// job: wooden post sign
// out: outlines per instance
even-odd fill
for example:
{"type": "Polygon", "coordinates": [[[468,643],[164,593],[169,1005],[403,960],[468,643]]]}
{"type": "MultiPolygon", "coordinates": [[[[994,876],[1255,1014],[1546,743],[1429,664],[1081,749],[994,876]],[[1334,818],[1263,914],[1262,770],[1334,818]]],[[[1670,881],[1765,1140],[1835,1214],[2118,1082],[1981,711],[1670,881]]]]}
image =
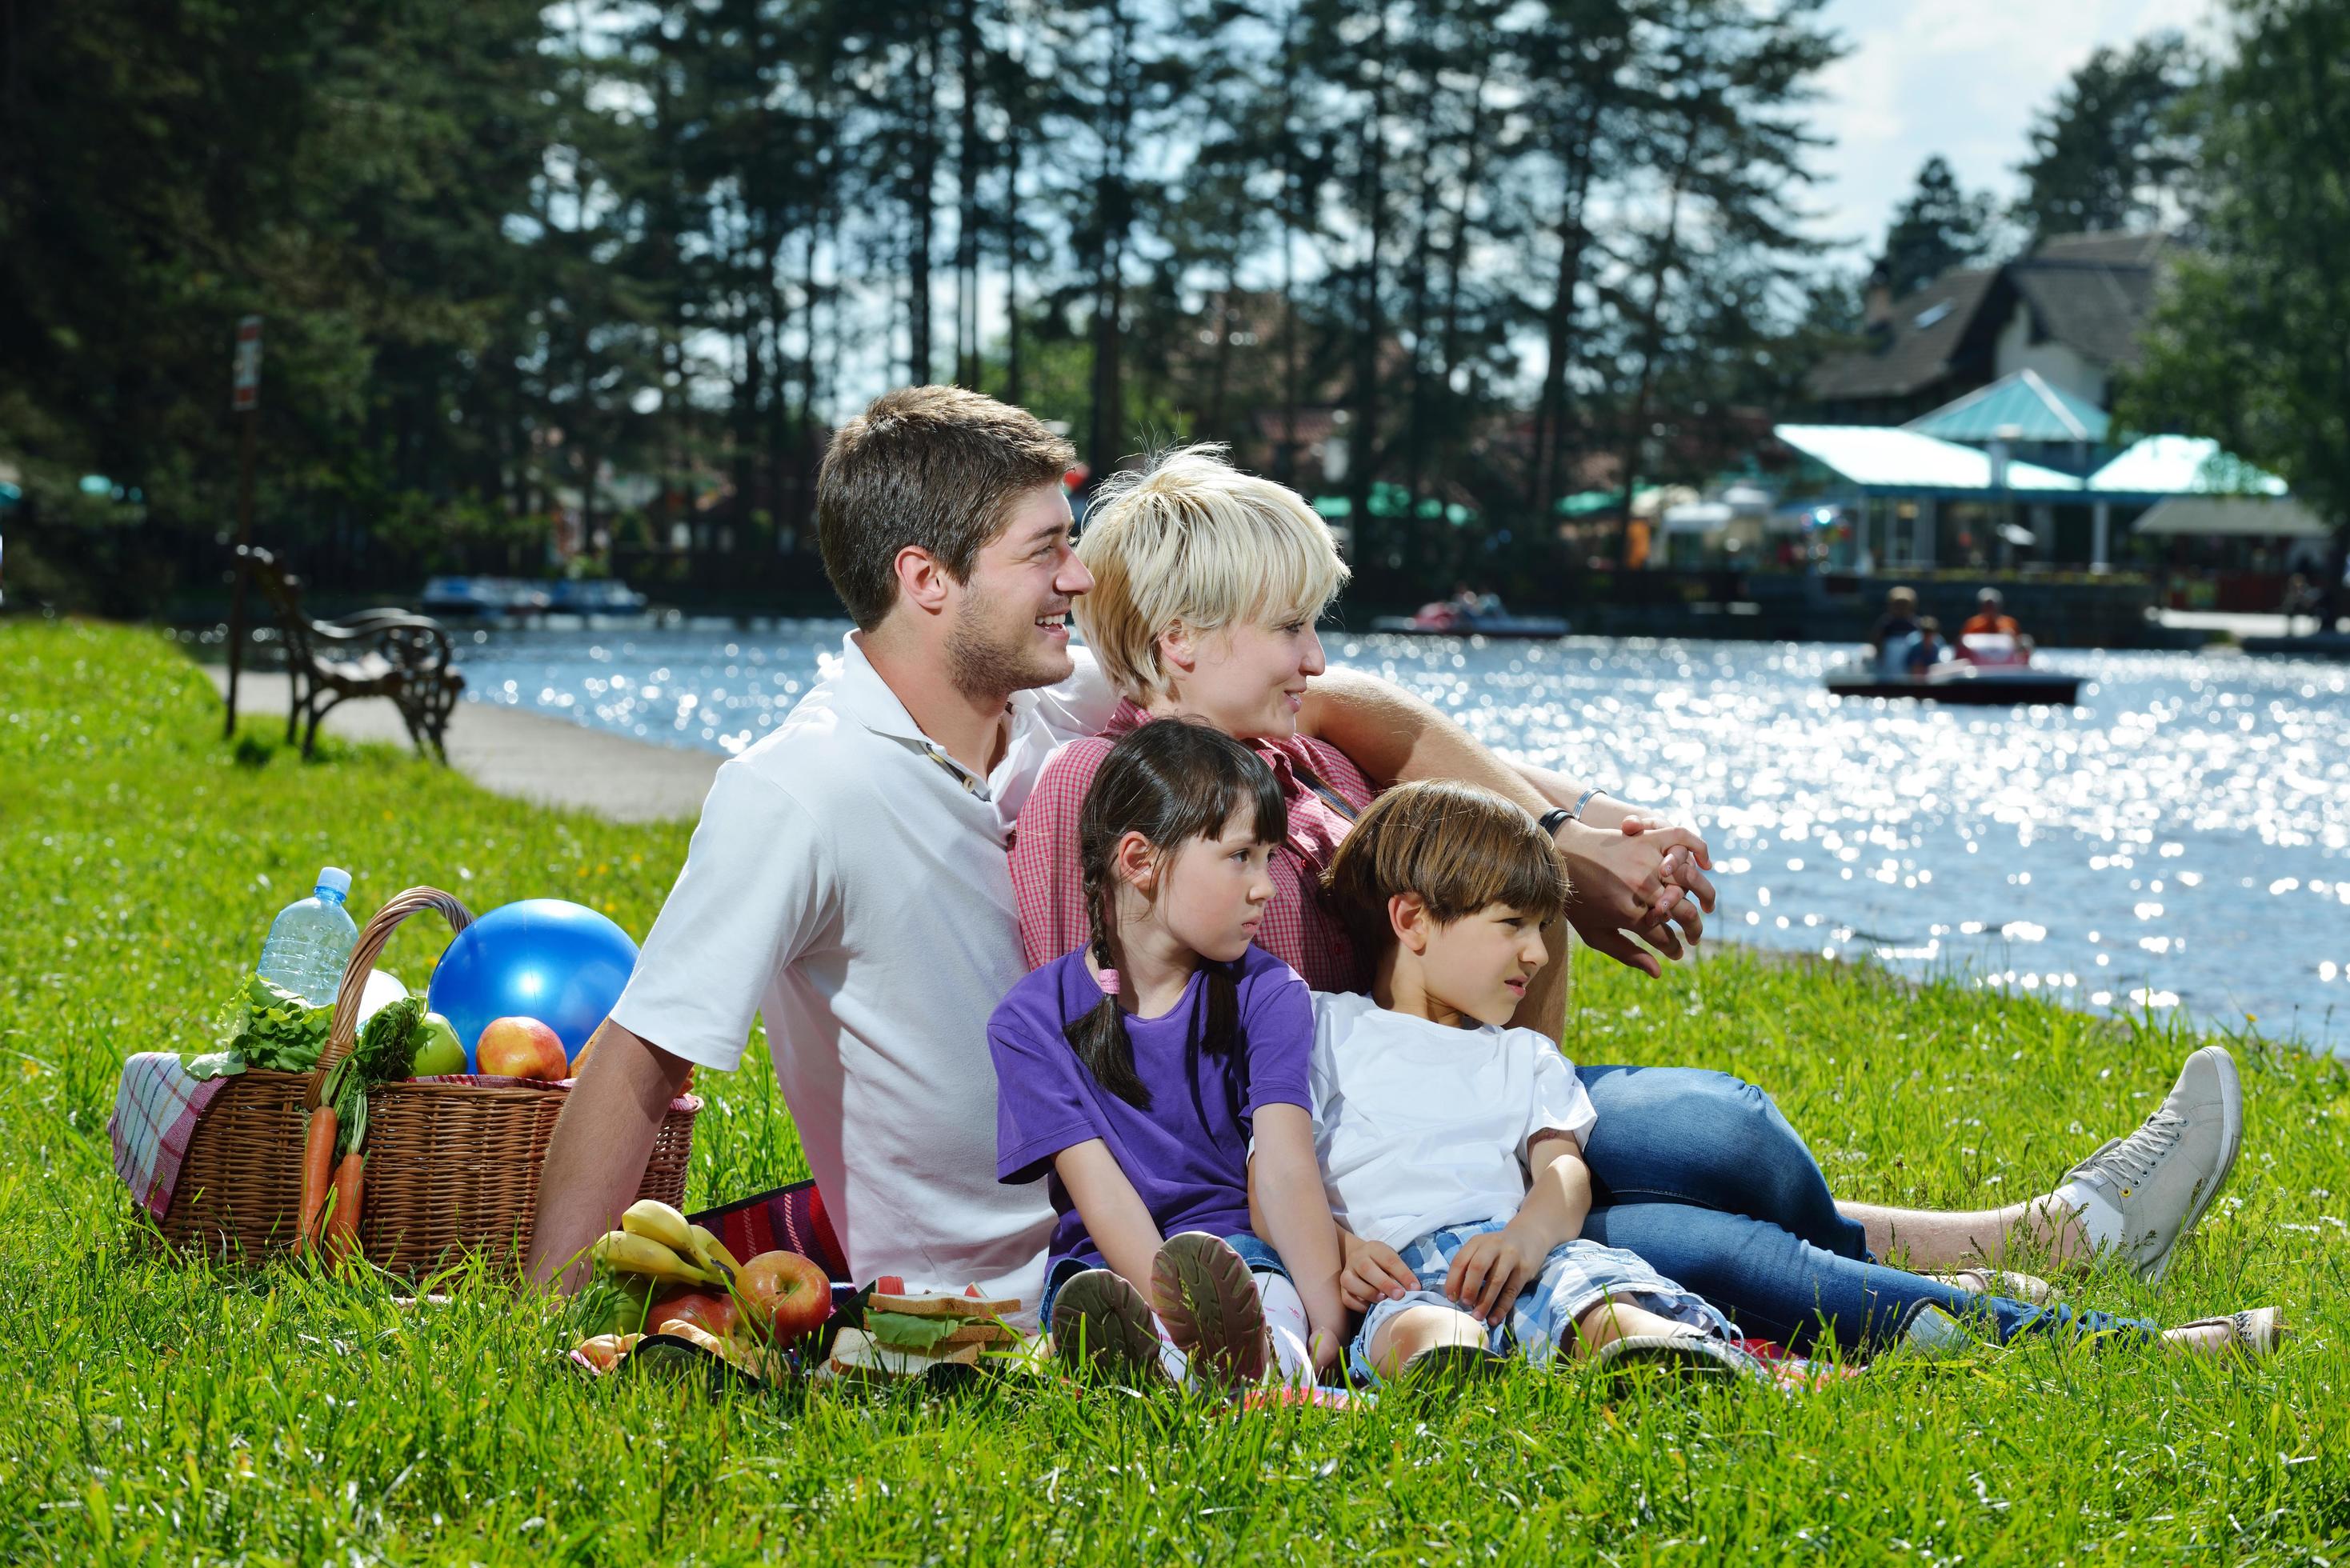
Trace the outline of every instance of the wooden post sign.
{"type": "Polygon", "coordinates": [[[257,315],[241,317],[236,327],[233,369],[232,410],[236,412],[250,413],[257,408],[261,356],[263,318],[257,315]]]}
{"type": "Polygon", "coordinates": [[[232,570],[232,592],[227,642],[228,676],[225,697],[224,738],[234,737],[238,690],[245,631],[246,552],[249,547],[255,460],[255,421],[259,389],[263,317],[246,315],[236,324],[232,374],[232,412],[240,417],[240,469],[238,500],[238,545],[232,570]]]}

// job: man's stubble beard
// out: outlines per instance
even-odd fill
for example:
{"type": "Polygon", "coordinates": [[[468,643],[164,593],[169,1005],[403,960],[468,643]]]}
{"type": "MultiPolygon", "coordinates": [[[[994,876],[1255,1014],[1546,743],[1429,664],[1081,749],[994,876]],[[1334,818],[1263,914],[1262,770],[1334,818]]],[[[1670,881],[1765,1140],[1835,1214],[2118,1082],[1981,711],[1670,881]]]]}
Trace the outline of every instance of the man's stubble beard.
{"type": "Polygon", "coordinates": [[[1024,636],[1013,645],[993,639],[988,631],[996,601],[973,592],[966,600],[947,639],[946,650],[950,679],[959,691],[971,698],[1005,700],[1014,691],[1058,683],[1065,672],[1042,667],[1030,654],[1024,636]]]}

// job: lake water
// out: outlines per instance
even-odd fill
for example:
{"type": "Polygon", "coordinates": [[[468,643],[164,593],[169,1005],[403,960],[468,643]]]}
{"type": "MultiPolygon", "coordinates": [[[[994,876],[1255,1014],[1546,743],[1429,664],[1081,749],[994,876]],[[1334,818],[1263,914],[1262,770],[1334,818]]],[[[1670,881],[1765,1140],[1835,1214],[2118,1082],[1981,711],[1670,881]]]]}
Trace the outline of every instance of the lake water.
{"type": "MultiPolygon", "coordinates": [[[[2178,653],[2050,652],[2041,662],[2086,679],[2077,708],[2007,711],[1833,700],[1819,681],[1850,650],[1818,645],[1579,639],[1530,645],[1334,634],[1326,640],[1331,660],[1384,674],[1439,704],[1487,742],[1572,772],[1701,827],[1715,857],[1721,903],[1708,929],[1735,939],[2058,996],[2089,1010],[2188,1009],[2199,1019],[2350,1050],[2350,667],[2313,661],[2178,653]]],[[[723,621],[658,628],[490,631],[464,653],[469,699],[526,707],[660,743],[736,752],[776,725],[838,649],[845,622],[778,622],[748,630],[723,621]]]]}

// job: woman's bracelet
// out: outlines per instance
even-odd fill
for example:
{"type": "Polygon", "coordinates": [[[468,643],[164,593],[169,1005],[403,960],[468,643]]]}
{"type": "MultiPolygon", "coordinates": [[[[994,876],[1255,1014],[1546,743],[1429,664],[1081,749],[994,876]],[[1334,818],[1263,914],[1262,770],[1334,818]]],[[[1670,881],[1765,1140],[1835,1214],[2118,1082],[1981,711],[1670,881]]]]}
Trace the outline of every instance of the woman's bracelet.
{"type": "Polygon", "coordinates": [[[1580,821],[1584,811],[1592,799],[1606,792],[1596,786],[1585,791],[1573,807],[1555,807],[1544,814],[1539,819],[1539,826],[1545,836],[1555,837],[1559,828],[1567,821],[1580,821]]]}

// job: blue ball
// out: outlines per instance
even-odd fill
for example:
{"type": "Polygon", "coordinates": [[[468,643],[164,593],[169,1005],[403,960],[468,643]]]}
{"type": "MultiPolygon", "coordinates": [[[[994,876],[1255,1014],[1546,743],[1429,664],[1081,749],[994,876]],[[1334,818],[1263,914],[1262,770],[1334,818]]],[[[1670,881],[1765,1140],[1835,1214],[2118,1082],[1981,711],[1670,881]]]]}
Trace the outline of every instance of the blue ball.
{"type": "Polygon", "coordinates": [[[427,1004],[449,1020],[467,1054],[467,1071],[478,1071],[476,1047],[481,1030],[498,1017],[528,1016],[549,1025],[561,1041],[567,1056],[575,1058],[616,1003],[634,967],[638,947],[619,925],[599,912],[566,900],[541,898],[514,902],[484,914],[450,943],[432,975],[427,1004]]]}

